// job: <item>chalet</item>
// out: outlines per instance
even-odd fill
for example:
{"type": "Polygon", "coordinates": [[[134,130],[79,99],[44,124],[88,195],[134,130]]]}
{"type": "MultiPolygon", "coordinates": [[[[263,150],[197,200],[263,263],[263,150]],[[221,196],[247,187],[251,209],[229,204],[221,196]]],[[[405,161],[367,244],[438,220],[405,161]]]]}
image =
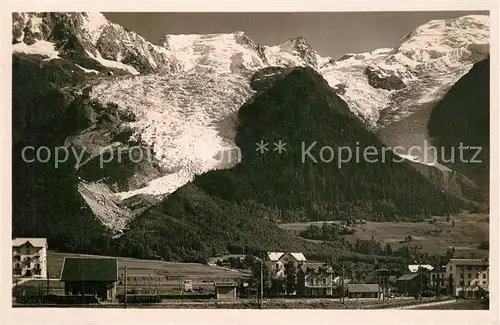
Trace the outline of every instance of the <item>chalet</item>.
{"type": "Polygon", "coordinates": [[[47,279],[47,251],[48,247],[46,238],[14,238],[12,241],[12,260],[13,276],[16,278],[32,278],[47,279]]]}
{"type": "Polygon", "coordinates": [[[377,284],[353,284],[349,283],[351,284],[347,284],[347,296],[350,298],[379,298],[381,295],[381,291],[382,291],[379,285],[377,284]]]}
{"type": "Polygon", "coordinates": [[[238,284],[233,280],[219,280],[214,282],[216,299],[219,300],[229,300],[236,299],[237,297],[237,290],[238,284]]]}
{"type": "Polygon", "coordinates": [[[102,300],[107,300],[114,301],[116,297],[116,290],[118,278],[118,264],[117,259],[105,258],[65,258],[63,264],[60,281],[64,283],[65,293],[71,295],[93,295],[102,300]]]}
{"type": "Polygon", "coordinates": [[[329,266],[323,263],[312,263],[301,263],[298,270],[297,277],[297,294],[314,296],[323,295],[332,295],[336,286],[333,281],[333,269],[329,266]]]}
{"type": "Polygon", "coordinates": [[[290,262],[298,265],[301,263],[306,262],[306,258],[302,253],[268,252],[266,258],[266,263],[272,271],[274,278],[282,278],[285,276],[284,272],[286,264],[290,262]]]}
{"type": "Polygon", "coordinates": [[[483,296],[485,292],[488,292],[489,280],[489,261],[486,259],[451,259],[446,266],[446,276],[453,295],[461,297],[478,297],[483,296]]]}

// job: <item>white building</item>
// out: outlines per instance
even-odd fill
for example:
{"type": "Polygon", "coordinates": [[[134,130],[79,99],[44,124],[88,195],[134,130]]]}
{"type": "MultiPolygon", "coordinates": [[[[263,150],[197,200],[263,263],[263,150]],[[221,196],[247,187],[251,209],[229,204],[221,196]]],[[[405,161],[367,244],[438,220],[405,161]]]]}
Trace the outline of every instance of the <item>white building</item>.
{"type": "Polygon", "coordinates": [[[451,259],[446,266],[446,277],[449,282],[452,289],[452,294],[456,296],[460,296],[475,297],[481,294],[481,292],[488,292],[489,278],[489,262],[485,259],[451,259]]]}
{"type": "Polygon", "coordinates": [[[284,277],[285,264],[292,262],[297,265],[306,261],[305,256],[301,253],[296,253],[274,252],[267,252],[267,260],[266,262],[272,271],[275,277],[284,277]]]}
{"type": "Polygon", "coordinates": [[[12,260],[13,276],[20,278],[32,278],[47,279],[47,251],[48,247],[46,238],[16,238],[12,240],[12,260]]]}

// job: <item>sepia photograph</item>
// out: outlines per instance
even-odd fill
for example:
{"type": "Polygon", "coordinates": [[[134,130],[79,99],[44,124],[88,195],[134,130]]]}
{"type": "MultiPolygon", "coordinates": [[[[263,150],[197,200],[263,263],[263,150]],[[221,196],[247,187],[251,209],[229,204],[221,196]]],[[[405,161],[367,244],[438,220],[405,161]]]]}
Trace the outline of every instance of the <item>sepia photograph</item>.
{"type": "Polygon", "coordinates": [[[12,309],[49,308],[166,309],[489,310],[490,277],[490,199],[490,11],[168,12],[11,12],[12,39],[11,44],[12,234],[11,239],[12,309]]]}

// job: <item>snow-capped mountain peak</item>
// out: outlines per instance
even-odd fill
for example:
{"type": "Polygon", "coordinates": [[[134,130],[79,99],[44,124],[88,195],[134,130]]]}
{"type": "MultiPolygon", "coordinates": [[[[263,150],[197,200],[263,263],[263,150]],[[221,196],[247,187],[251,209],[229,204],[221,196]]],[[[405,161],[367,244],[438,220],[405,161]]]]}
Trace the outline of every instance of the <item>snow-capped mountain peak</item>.
{"type": "Polygon", "coordinates": [[[314,50],[302,36],[296,36],[290,38],[282,44],[275,46],[265,46],[264,49],[265,54],[269,61],[270,65],[287,67],[296,66],[308,66],[317,69],[331,59],[329,58],[323,58],[314,50]]]}
{"type": "Polygon", "coordinates": [[[40,13],[13,13],[13,51],[28,54],[54,57],[53,52],[35,51],[28,47],[34,45],[40,49],[39,42],[52,43],[60,58],[67,58],[80,63],[85,68],[119,71],[121,73],[136,75],[142,73],[173,71],[179,70],[179,63],[167,50],[152,44],[136,33],[128,30],[117,24],[111,23],[100,13],[40,13]]]}
{"type": "Polygon", "coordinates": [[[356,114],[374,128],[380,128],[413,113],[416,106],[428,104],[440,99],[449,88],[477,62],[488,56],[489,32],[489,16],[474,15],[445,20],[433,20],[419,27],[404,37],[401,44],[393,50],[389,49],[381,49],[366,53],[344,55],[333,65],[328,65],[319,70],[332,87],[343,83],[346,90],[343,97],[356,114]]]}
{"type": "Polygon", "coordinates": [[[261,47],[248,37],[244,32],[236,31],[236,32],[224,34],[189,34],[167,35],[161,38],[158,44],[171,52],[179,61],[183,66],[183,71],[195,70],[199,72],[204,71],[210,71],[220,73],[242,72],[246,70],[253,71],[266,66],[266,59],[262,51],[261,47]]]}

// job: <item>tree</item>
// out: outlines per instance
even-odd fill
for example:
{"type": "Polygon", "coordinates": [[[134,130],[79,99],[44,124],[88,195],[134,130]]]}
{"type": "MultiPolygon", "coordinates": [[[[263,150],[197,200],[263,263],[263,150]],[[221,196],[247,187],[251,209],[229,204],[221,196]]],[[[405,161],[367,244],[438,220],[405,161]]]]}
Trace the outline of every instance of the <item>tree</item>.
{"type": "Polygon", "coordinates": [[[250,284],[251,282],[252,287],[257,288],[260,292],[260,286],[261,266],[261,262],[262,264],[263,286],[263,290],[264,294],[269,294],[271,290],[272,284],[271,277],[271,271],[269,267],[266,263],[260,261],[256,261],[252,266],[252,275],[250,279],[250,284]]]}
{"type": "Polygon", "coordinates": [[[284,269],[286,280],[286,288],[287,294],[292,294],[294,293],[296,289],[297,273],[297,269],[296,265],[292,262],[288,262],[285,266],[285,271],[284,269]]]}
{"type": "Polygon", "coordinates": [[[393,254],[392,246],[388,243],[386,245],[386,253],[388,256],[392,256],[393,254]]]}
{"type": "Polygon", "coordinates": [[[484,250],[489,250],[489,241],[482,241],[478,246],[479,249],[484,250]]]}

